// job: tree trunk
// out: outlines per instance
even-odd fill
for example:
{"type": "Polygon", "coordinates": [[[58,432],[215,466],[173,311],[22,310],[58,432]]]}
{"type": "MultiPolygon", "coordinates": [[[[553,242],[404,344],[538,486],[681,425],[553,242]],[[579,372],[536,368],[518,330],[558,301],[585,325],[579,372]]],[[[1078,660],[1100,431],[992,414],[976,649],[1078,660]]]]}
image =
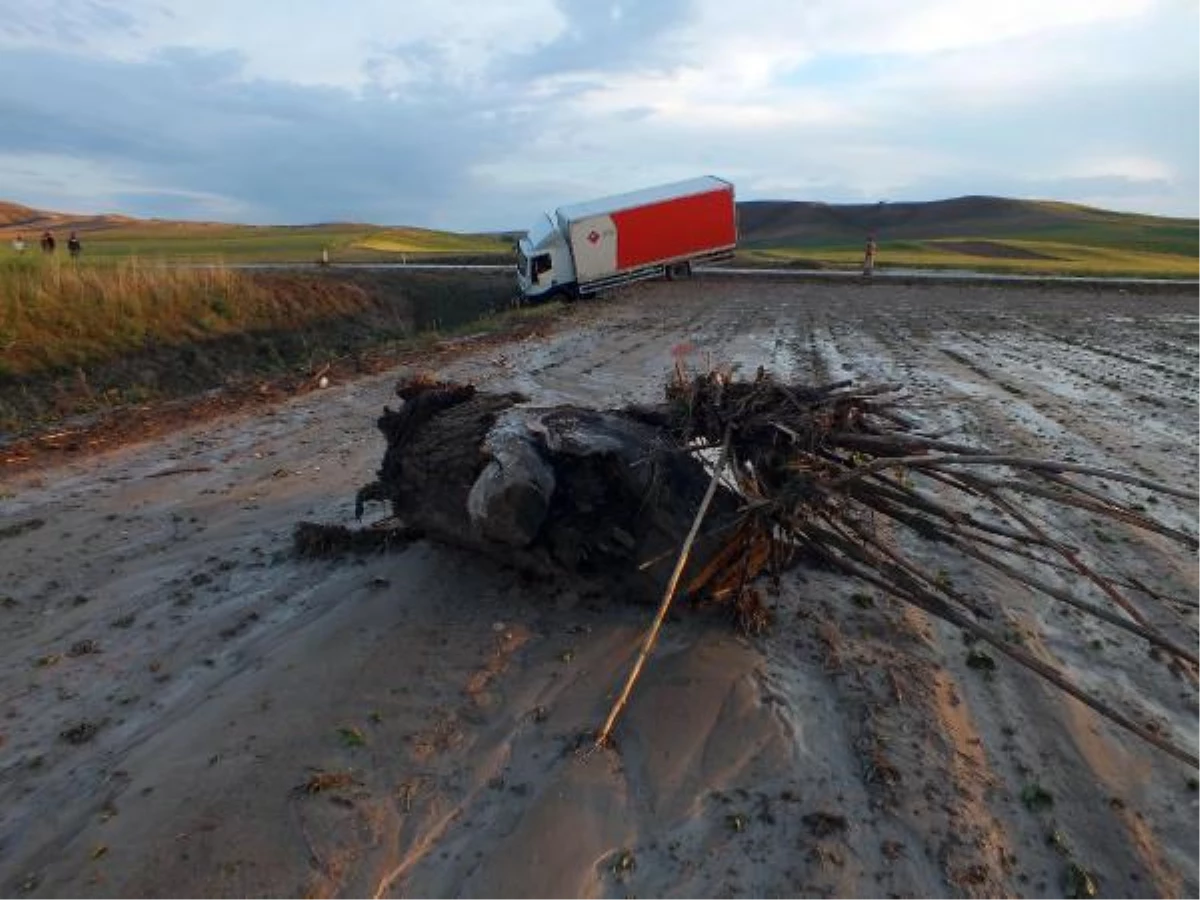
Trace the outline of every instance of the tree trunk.
{"type": "MultiPolygon", "coordinates": [[[[399,392],[405,402],[399,411],[386,410],[378,424],[388,443],[377,481],[359,491],[359,512],[366,501],[390,501],[394,516],[436,540],[480,552],[490,557],[544,575],[567,574],[594,589],[649,602],[657,601],[710,478],[704,465],[669,439],[648,411],[597,411],[569,406],[528,408],[519,394],[488,394],[457,385],[425,384],[402,387],[399,392]]],[[[738,506],[737,496],[723,486],[717,492],[683,583],[696,574],[728,534],[738,506]]]]}

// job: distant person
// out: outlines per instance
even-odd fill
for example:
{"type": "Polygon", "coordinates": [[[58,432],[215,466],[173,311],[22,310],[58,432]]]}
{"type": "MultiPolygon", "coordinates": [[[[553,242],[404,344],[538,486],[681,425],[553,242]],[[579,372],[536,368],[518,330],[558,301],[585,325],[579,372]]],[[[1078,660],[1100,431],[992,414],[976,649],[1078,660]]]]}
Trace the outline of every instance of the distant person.
{"type": "Polygon", "coordinates": [[[68,247],[69,255],[74,259],[78,258],[82,250],[82,246],[76,232],[72,231],[70,234],[68,242],[68,247]]]}
{"type": "Polygon", "coordinates": [[[873,273],[877,251],[877,245],[874,234],[870,234],[867,239],[864,252],[863,271],[863,276],[871,276],[873,273]]]}
{"type": "Polygon", "coordinates": [[[26,244],[21,234],[17,234],[12,242],[12,248],[16,254],[23,254],[26,248],[26,244]]]}
{"type": "Polygon", "coordinates": [[[56,242],[51,232],[46,229],[41,237],[40,244],[42,251],[47,254],[54,254],[56,247],[56,242]]]}

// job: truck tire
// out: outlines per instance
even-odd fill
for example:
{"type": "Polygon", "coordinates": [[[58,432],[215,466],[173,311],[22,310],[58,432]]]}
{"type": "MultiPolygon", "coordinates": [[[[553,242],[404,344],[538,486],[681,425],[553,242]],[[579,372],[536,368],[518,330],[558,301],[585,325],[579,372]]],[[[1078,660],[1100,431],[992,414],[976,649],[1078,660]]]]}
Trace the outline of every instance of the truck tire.
{"type": "Polygon", "coordinates": [[[580,294],[576,285],[569,285],[565,286],[556,286],[539,297],[537,303],[548,303],[557,302],[572,303],[579,299],[580,294]]]}
{"type": "Polygon", "coordinates": [[[685,262],[675,263],[667,266],[666,271],[666,276],[668,281],[672,281],[685,280],[691,277],[691,263],[686,261],[685,262]]]}

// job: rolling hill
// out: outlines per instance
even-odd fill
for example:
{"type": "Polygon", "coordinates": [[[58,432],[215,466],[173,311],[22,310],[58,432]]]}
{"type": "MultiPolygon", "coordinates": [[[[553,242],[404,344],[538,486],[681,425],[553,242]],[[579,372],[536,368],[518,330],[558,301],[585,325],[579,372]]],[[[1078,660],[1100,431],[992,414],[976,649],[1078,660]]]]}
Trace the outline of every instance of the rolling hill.
{"type": "Polygon", "coordinates": [[[1019,200],[999,197],[968,196],[940,201],[841,205],[795,201],[751,201],[738,203],[742,246],[752,249],[786,246],[797,247],[861,243],[870,232],[881,241],[946,240],[985,238],[1046,241],[1195,255],[1200,251],[1196,219],[1177,219],[1111,211],[1061,202],[1019,200]]]}
{"type": "MultiPolygon", "coordinates": [[[[747,263],[825,267],[854,267],[859,261],[866,236],[873,233],[879,242],[881,267],[965,268],[992,271],[1050,274],[1153,275],[1196,278],[1200,256],[1197,220],[1116,212],[1067,203],[980,196],[968,196],[938,201],[867,204],[832,204],[804,201],[739,201],[740,260],[747,263]]],[[[0,200],[0,239],[5,243],[19,231],[31,243],[42,230],[81,232],[88,257],[129,257],[238,262],[315,261],[326,249],[334,261],[390,260],[400,256],[483,256],[510,259],[512,235],[470,234],[359,223],[331,223],[297,226],[258,226],[129,218],[118,214],[83,215],[46,211],[0,200]]]]}
{"type": "Polygon", "coordinates": [[[939,201],[841,205],[795,201],[749,201],[738,203],[741,254],[748,260],[803,265],[853,266],[860,260],[866,236],[873,233],[879,244],[881,265],[1074,275],[1154,275],[1196,278],[1200,251],[1197,220],[1116,212],[1068,203],[979,196],[968,196],[939,201]]]}

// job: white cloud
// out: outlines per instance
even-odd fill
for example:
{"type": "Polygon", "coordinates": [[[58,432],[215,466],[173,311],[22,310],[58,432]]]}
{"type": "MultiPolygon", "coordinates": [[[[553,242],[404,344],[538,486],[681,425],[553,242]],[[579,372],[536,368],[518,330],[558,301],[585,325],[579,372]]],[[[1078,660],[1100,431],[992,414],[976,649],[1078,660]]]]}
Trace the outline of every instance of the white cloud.
{"type": "MultiPolygon", "coordinates": [[[[239,203],[237,217],[282,221],[351,218],[455,227],[513,227],[541,207],[706,172],[734,178],[741,196],[830,200],[927,199],[959,193],[1019,193],[1073,200],[1102,194],[1130,196],[1135,184],[1149,211],[1195,214],[1197,202],[1197,7],[1193,0],[1014,0],[1010,2],[843,0],[662,0],[640,4],[599,0],[516,0],[508,3],[359,0],[336,8],[315,0],[293,2],[60,0],[47,6],[17,6],[0,23],[0,154],[81,162],[76,195],[186,204],[239,203]]],[[[12,180],[0,173],[16,199],[49,189],[37,173],[12,180]]],[[[68,184],[52,196],[73,207],[68,184]]]]}
{"type": "MultiPolygon", "coordinates": [[[[444,67],[438,76],[453,81],[477,76],[498,56],[524,53],[553,39],[565,25],[552,0],[507,0],[503,3],[433,2],[429,0],[359,0],[341,5],[318,0],[289,0],[287,4],[238,0],[124,0],[59,0],[48,9],[35,3],[7,11],[8,25],[0,25],[0,46],[70,47],[73,51],[124,61],[146,61],[166,46],[205,52],[236,51],[244,61],[241,77],[357,89],[369,84],[371,67],[398,47],[434,48],[444,67]]],[[[405,69],[401,61],[386,71],[391,77],[405,69]]]]}
{"type": "Polygon", "coordinates": [[[212,192],[184,189],[147,180],[144,172],[135,167],[59,153],[0,153],[0,184],[21,184],[27,197],[39,208],[86,213],[118,213],[127,211],[131,199],[141,197],[147,201],[181,210],[177,215],[193,219],[238,220],[246,216],[250,208],[241,200],[212,192]]]}
{"type": "Polygon", "coordinates": [[[694,61],[720,68],[728,58],[753,58],[753,67],[763,73],[783,71],[820,56],[920,56],[973,48],[1074,28],[1135,18],[1154,8],[1154,0],[927,0],[900,4],[892,0],[838,0],[834,2],[797,2],[793,0],[700,0],[696,19],[683,27],[683,39],[694,52],[694,61]]]}
{"type": "Polygon", "coordinates": [[[1127,157],[1095,157],[1082,159],[1056,173],[1060,177],[1095,178],[1118,178],[1133,182],[1169,181],[1177,175],[1173,168],[1161,160],[1148,157],[1125,156],[1127,157]]]}

